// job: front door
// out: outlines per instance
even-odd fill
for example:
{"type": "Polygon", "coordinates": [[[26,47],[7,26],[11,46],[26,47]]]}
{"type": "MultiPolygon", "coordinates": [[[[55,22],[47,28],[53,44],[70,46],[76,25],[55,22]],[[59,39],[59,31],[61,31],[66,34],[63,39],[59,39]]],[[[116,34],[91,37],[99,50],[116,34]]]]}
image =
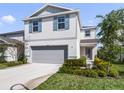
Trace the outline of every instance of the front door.
{"type": "Polygon", "coordinates": [[[92,60],[92,48],[90,47],[86,47],[85,50],[85,54],[88,60],[92,60]]]}

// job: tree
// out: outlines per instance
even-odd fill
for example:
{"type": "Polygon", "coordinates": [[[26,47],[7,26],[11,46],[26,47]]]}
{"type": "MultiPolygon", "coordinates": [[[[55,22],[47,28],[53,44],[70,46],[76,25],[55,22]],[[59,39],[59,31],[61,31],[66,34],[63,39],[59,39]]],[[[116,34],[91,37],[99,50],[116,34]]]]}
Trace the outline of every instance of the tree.
{"type": "Polygon", "coordinates": [[[5,51],[7,47],[6,45],[0,45],[0,61],[4,61],[5,59],[4,60],[5,51]]]}
{"type": "Polygon", "coordinates": [[[124,30],[124,9],[121,9],[117,10],[113,10],[109,13],[104,16],[98,15],[96,17],[101,19],[101,21],[97,26],[99,31],[97,35],[98,35],[99,39],[99,41],[102,45],[102,46],[98,52],[98,57],[102,58],[104,60],[111,62],[115,62],[117,60],[118,56],[121,52],[121,50],[122,46],[120,45],[123,41],[124,43],[124,36],[123,36],[119,33],[122,33],[124,30]]]}

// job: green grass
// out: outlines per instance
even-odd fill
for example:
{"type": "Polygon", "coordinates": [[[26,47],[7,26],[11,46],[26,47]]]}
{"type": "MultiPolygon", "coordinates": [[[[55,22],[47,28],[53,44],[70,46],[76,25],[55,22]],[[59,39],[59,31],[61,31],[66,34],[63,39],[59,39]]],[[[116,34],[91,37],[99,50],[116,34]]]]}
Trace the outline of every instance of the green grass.
{"type": "Polygon", "coordinates": [[[0,64],[0,69],[6,68],[7,66],[8,65],[2,64],[0,64]]]}
{"type": "Polygon", "coordinates": [[[114,65],[118,71],[119,71],[120,75],[124,77],[124,64],[114,64],[114,65]]]}
{"type": "Polygon", "coordinates": [[[68,74],[61,73],[57,73],[51,77],[46,81],[42,84],[37,87],[36,89],[43,90],[110,90],[108,89],[112,90],[116,90],[114,89],[121,90],[119,89],[123,90],[124,88],[124,65],[122,64],[117,64],[113,65],[119,70],[120,73],[121,71],[121,74],[120,78],[117,79],[113,78],[91,78],[80,76],[68,74]]]}
{"type": "Polygon", "coordinates": [[[3,68],[11,67],[24,64],[27,64],[22,62],[23,61],[18,61],[16,62],[12,62],[4,63],[0,63],[0,69],[5,69],[3,68]]]}

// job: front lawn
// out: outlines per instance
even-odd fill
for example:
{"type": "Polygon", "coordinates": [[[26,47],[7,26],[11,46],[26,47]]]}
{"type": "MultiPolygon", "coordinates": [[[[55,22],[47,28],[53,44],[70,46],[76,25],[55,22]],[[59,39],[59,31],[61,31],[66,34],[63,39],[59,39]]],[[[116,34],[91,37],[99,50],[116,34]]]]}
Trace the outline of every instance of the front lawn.
{"type": "Polygon", "coordinates": [[[116,69],[117,67],[120,73],[121,71],[121,75],[120,78],[116,79],[117,78],[109,78],[111,77],[107,78],[108,77],[102,78],[92,78],[86,77],[75,75],[61,73],[57,73],[51,77],[46,81],[42,84],[37,87],[38,90],[110,90],[108,89],[112,90],[119,89],[117,90],[122,89],[124,89],[124,64],[114,64],[115,67],[116,65],[116,69]]]}
{"type": "Polygon", "coordinates": [[[0,63],[0,69],[3,69],[9,67],[20,65],[27,63],[22,61],[18,61],[16,62],[10,62],[0,63]]]}
{"type": "Polygon", "coordinates": [[[0,69],[7,68],[7,65],[3,64],[0,64],[0,69]]]}

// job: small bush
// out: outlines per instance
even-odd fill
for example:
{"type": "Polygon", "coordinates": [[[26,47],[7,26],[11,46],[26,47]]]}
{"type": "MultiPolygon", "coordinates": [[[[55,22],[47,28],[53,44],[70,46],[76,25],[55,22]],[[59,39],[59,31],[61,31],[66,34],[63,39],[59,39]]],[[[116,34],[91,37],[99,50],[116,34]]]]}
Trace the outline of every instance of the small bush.
{"type": "Polygon", "coordinates": [[[119,75],[118,71],[116,70],[118,69],[116,69],[112,66],[113,65],[108,62],[98,58],[96,58],[94,63],[96,67],[96,69],[99,71],[97,71],[99,75],[99,76],[103,77],[109,75],[107,76],[114,77],[118,77],[119,75]]]}
{"type": "Polygon", "coordinates": [[[89,77],[93,77],[94,78],[98,77],[98,73],[94,70],[90,70],[86,69],[85,70],[79,69],[75,69],[63,67],[61,69],[60,67],[59,73],[64,73],[71,74],[84,76],[89,77]]]}
{"type": "Polygon", "coordinates": [[[109,71],[107,70],[113,65],[108,62],[98,58],[95,58],[94,65],[95,65],[97,69],[105,71],[109,71]]]}
{"type": "Polygon", "coordinates": [[[59,73],[66,73],[71,74],[72,73],[72,69],[70,69],[64,66],[65,67],[61,67],[58,72],[59,73]]]}
{"type": "Polygon", "coordinates": [[[86,65],[86,57],[85,56],[81,56],[80,61],[81,59],[82,65],[83,63],[85,67],[86,65]]]}
{"type": "Polygon", "coordinates": [[[107,76],[114,77],[118,77],[119,75],[118,71],[114,68],[111,68],[109,72],[109,75],[107,76]]]}
{"type": "Polygon", "coordinates": [[[73,74],[76,75],[83,75],[84,74],[84,70],[79,69],[75,69],[74,71],[73,69],[73,74]]]}
{"type": "Polygon", "coordinates": [[[10,61],[12,62],[3,63],[9,67],[18,65],[23,64],[24,64],[23,61],[16,61],[18,62],[14,61],[10,61]]]}
{"type": "Polygon", "coordinates": [[[79,58],[81,59],[70,59],[66,60],[62,67],[60,68],[59,73],[64,73],[78,75],[89,77],[97,78],[98,77],[105,77],[107,76],[116,77],[118,76],[118,72],[117,71],[110,63],[98,58],[95,59],[94,65],[95,65],[93,69],[82,69],[79,67],[84,66],[82,67],[86,66],[86,58],[84,57],[79,58]]]}
{"type": "Polygon", "coordinates": [[[0,63],[6,63],[6,61],[2,59],[0,59],[0,63]]]}
{"type": "Polygon", "coordinates": [[[98,78],[96,77],[98,77],[98,73],[94,70],[85,70],[85,71],[84,75],[88,77],[98,78]]]}
{"type": "Polygon", "coordinates": [[[86,61],[83,59],[69,59],[65,60],[65,61],[63,65],[66,66],[70,66],[68,67],[73,66],[86,66],[86,61]]]}
{"type": "Polygon", "coordinates": [[[25,56],[23,55],[24,56],[20,56],[18,60],[19,61],[24,62],[22,63],[27,63],[27,60],[25,56]]]}
{"type": "Polygon", "coordinates": [[[107,73],[106,72],[101,70],[97,70],[98,76],[101,77],[106,77],[107,75],[107,73]]]}

